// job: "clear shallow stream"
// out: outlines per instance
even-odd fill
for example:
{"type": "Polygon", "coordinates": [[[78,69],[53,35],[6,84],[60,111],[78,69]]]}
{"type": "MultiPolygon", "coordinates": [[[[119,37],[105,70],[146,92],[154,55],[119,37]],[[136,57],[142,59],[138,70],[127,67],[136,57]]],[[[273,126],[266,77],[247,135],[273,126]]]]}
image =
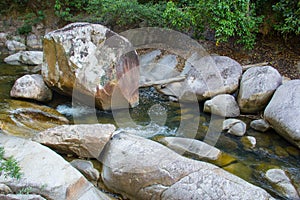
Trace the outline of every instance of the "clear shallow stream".
{"type": "MultiPolygon", "coordinates": [[[[157,93],[154,88],[150,88],[140,90],[140,104],[136,108],[117,113],[118,118],[125,124],[114,120],[115,116],[112,112],[101,111],[83,106],[72,106],[72,99],[64,97],[58,95],[54,95],[54,100],[48,103],[48,106],[53,107],[66,116],[74,123],[113,123],[121,129],[131,133],[156,140],[160,136],[183,136],[193,138],[200,140],[204,140],[210,123],[210,116],[202,112],[197,112],[197,109],[202,109],[203,105],[199,103],[198,107],[171,102],[165,97],[157,93]],[[197,131],[194,132],[196,126],[197,131]],[[125,125],[129,122],[128,126],[125,125]]],[[[267,169],[274,168],[280,168],[286,171],[292,180],[300,194],[300,151],[294,147],[273,131],[269,131],[265,133],[259,133],[249,128],[246,135],[255,136],[257,143],[254,149],[249,148],[242,142],[243,138],[222,133],[218,139],[215,146],[224,152],[230,155],[219,162],[215,163],[226,170],[231,172],[250,182],[263,188],[279,199],[284,199],[264,177],[264,173],[267,169]]],[[[6,105],[5,99],[10,99],[9,92],[15,80],[23,75],[33,73],[34,67],[28,66],[13,66],[4,64],[1,58],[0,65],[0,112],[6,105]]],[[[250,119],[244,119],[249,125],[250,119]]],[[[188,156],[197,159],[194,155],[186,155],[188,156]]]]}

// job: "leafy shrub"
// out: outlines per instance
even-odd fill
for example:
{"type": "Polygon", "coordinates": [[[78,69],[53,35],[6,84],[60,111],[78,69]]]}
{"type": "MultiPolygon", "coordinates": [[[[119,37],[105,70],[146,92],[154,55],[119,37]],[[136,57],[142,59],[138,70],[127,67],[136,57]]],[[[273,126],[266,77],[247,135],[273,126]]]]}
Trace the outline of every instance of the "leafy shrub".
{"type": "Polygon", "coordinates": [[[165,23],[164,22],[164,26],[170,28],[180,31],[185,32],[189,32],[192,28],[192,27],[196,26],[196,22],[195,20],[194,13],[187,7],[185,8],[175,4],[175,3],[171,1],[167,3],[166,8],[162,16],[165,23]]]}
{"type": "Polygon", "coordinates": [[[33,26],[39,23],[43,20],[44,20],[45,16],[43,12],[44,11],[38,11],[37,14],[33,13],[32,12],[25,15],[24,18],[24,23],[22,27],[18,28],[18,30],[17,30],[19,34],[24,35],[29,34],[32,30],[32,26],[33,26]]]}
{"type": "Polygon", "coordinates": [[[217,44],[220,42],[225,42],[231,37],[237,37],[237,42],[243,44],[247,49],[251,49],[255,43],[256,35],[259,30],[259,26],[262,21],[263,17],[257,17],[255,13],[255,8],[254,4],[251,4],[249,0],[237,0],[233,1],[229,0],[209,0],[207,1],[202,1],[199,5],[199,10],[202,14],[202,16],[206,16],[200,19],[202,23],[206,23],[206,25],[215,30],[215,36],[217,40],[217,44]]]}
{"type": "Polygon", "coordinates": [[[277,12],[278,14],[278,21],[279,22],[274,25],[275,29],[279,31],[284,34],[293,33],[294,33],[299,36],[300,32],[300,1],[286,0],[280,0],[279,2],[274,5],[273,6],[273,10],[277,12]]]}
{"type": "Polygon", "coordinates": [[[138,27],[139,23],[143,22],[145,26],[161,26],[161,14],[162,16],[161,6],[158,4],[155,5],[150,3],[145,4],[141,4],[136,1],[138,0],[115,0],[117,1],[111,0],[91,0],[87,8],[86,9],[87,13],[93,16],[93,19],[90,19],[91,22],[101,22],[105,24],[116,25],[128,27],[138,27]]]}

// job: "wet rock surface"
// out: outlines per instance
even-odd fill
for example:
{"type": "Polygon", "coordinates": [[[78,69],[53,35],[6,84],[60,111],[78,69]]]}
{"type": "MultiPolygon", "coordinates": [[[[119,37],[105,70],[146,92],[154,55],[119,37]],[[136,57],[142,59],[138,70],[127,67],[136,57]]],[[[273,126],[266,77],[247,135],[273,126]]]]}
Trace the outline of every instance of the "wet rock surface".
{"type": "Polygon", "coordinates": [[[6,100],[5,102],[0,104],[1,108],[0,113],[0,122],[1,128],[5,133],[22,137],[33,137],[37,133],[46,129],[65,124],[69,124],[69,120],[64,116],[58,112],[54,109],[47,106],[38,105],[33,103],[23,101],[15,100],[6,100]]]}
{"type": "Polygon", "coordinates": [[[276,185],[282,192],[284,196],[290,199],[299,199],[300,197],[297,192],[297,191],[293,185],[292,185],[291,181],[283,170],[279,169],[269,169],[266,173],[265,175],[267,180],[276,185]]]}

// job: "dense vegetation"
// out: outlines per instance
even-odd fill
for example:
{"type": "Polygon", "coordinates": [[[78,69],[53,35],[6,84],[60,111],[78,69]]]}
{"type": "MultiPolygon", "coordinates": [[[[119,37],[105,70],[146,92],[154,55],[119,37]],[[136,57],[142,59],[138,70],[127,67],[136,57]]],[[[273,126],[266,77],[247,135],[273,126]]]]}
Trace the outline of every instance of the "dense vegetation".
{"type": "Polygon", "coordinates": [[[261,33],[265,34],[278,33],[284,36],[300,34],[300,1],[290,0],[258,0],[254,1],[246,0],[175,0],[171,1],[161,0],[50,0],[46,1],[36,0],[3,0],[0,4],[0,9],[3,14],[12,9],[20,9],[23,7],[27,7],[27,14],[24,19],[25,23],[23,27],[19,31],[22,35],[32,31],[29,27],[43,20],[45,16],[43,11],[47,9],[52,9],[58,17],[67,22],[78,21],[86,21],[96,23],[101,23],[115,29],[126,29],[144,26],[156,26],[174,29],[188,34],[196,38],[202,37],[204,32],[208,30],[213,33],[216,44],[228,41],[231,37],[238,43],[242,44],[246,48],[252,48],[255,43],[257,34],[261,33]]]}

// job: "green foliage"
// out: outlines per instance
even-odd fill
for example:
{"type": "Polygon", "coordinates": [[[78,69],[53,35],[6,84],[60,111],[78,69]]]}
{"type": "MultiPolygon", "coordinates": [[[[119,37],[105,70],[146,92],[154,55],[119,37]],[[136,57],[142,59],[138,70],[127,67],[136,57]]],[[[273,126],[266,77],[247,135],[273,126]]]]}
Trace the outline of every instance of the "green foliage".
{"type": "Polygon", "coordinates": [[[83,11],[86,7],[88,3],[88,0],[56,0],[55,3],[54,7],[55,13],[58,16],[67,21],[71,21],[71,20],[74,16],[74,15],[80,11],[83,11]]]}
{"type": "Polygon", "coordinates": [[[202,1],[199,6],[200,10],[205,17],[201,18],[203,24],[204,23],[212,29],[215,30],[215,36],[217,40],[217,44],[220,42],[226,42],[231,37],[237,37],[237,42],[243,44],[246,49],[251,49],[255,43],[256,35],[259,30],[259,26],[262,21],[263,17],[256,17],[255,11],[254,4],[251,4],[249,0],[237,0],[233,1],[229,0],[210,0],[206,1],[202,1]]]}
{"type": "Polygon", "coordinates": [[[300,1],[286,0],[280,0],[279,2],[274,5],[273,6],[273,10],[277,12],[278,12],[278,23],[274,25],[275,29],[283,33],[284,34],[290,33],[294,33],[299,36],[300,32],[300,1]]]}
{"type": "Polygon", "coordinates": [[[197,38],[202,34],[204,30],[209,29],[215,33],[216,44],[227,41],[232,38],[246,48],[252,48],[259,30],[263,33],[268,33],[274,29],[284,34],[300,34],[300,2],[292,0],[258,0],[254,1],[246,0],[145,0],[51,0],[44,2],[41,0],[2,0],[0,4],[1,13],[12,7],[16,8],[27,7],[30,14],[26,17],[24,25],[17,31],[21,34],[28,34],[31,30],[32,25],[43,20],[45,16],[41,10],[50,8],[54,10],[56,15],[66,22],[79,21],[86,21],[94,23],[99,23],[122,30],[144,26],[154,26],[174,29],[192,35],[197,38]]]}
{"type": "Polygon", "coordinates": [[[32,26],[33,26],[39,23],[44,20],[45,16],[43,12],[44,11],[38,11],[37,14],[33,13],[32,12],[25,15],[24,18],[24,23],[22,27],[18,28],[18,33],[22,35],[26,35],[30,33],[32,30],[32,26]]]}
{"type": "Polygon", "coordinates": [[[138,27],[141,22],[146,26],[161,26],[161,17],[162,13],[161,9],[162,7],[158,4],[150,4],[152,3],[142,4],[138,3],[137,0],[91,0],[88,5],[86,9],[87,13],[94,17],[88,21],[95,22],[101,22],[105,24],[116,25],[128,27],[138,27]]]}
{"type": "Polygon", "coordinates": [[[194,14],[190,9],[189,7],[181,7],[177,6],[174,2],[171,1],[167,3],[166,8],[162,16],[165,22],[164,26],[170,28],[180,31],[185,32],[189,32],[190,29],[194,26],[196,26],[196,22],[195,19],[194,14]]]}
{"type": "Polygon", "coordinates": [[[9,159],[4,159],[4,148],[2,147],[0,147],[0,173],[2,176],[3,174],[5,178],[9,177],[19,179],[21,178],[21,174],[20,170],[21,170],[19,166],[17,161],[12,157],[7,158],[9,159]]]}

